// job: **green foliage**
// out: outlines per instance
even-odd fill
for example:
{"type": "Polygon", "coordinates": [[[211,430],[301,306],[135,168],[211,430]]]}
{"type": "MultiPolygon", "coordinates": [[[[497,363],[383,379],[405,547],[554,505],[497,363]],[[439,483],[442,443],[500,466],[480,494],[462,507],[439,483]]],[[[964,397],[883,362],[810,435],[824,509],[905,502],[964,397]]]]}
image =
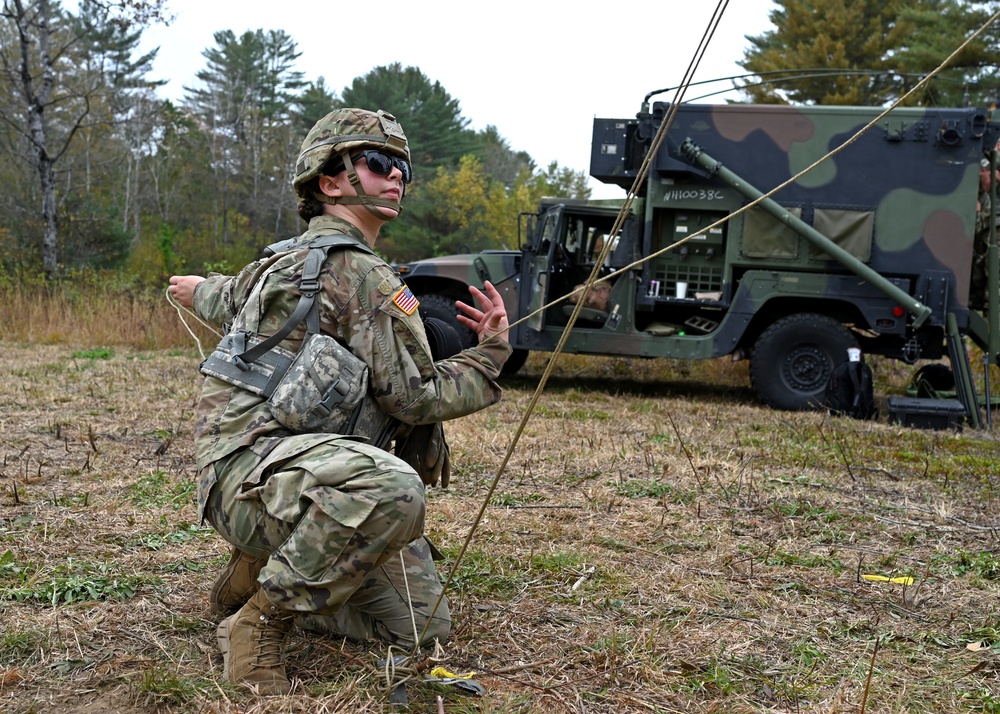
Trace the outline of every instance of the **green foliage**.
{"type": "Polygon", "coordinates": [[[374,110],[382,109],[391,113],[399,120],[406,134],[417,180],[422,180],[439,167],[454,167],[464,155],[471,153],[475,145],[474,134],[466,128],[469,121],[461,116],[458,100],[452,97],[439,82],[433,82],[416,67],[403,67],[400,63],[376,67],[367,74],[356,79],[342,91],[343,105],[374,110]]]}
{"type": "Polygon", "coordinates": [[[521,163],[518,174],[508,186],[486,171],[481,160],[472,155],[461,157],[457,169],[439,168],[434,178],[414,188],[403,215],[411,217],[391,225],[380,239],[378,248],[393,260],[404,261],[435,256],[500,248],[510,249],[517,247],[517,217],[519,213],[536,210],[539,198],[545,195],[562,195],[585,198],[589,196],[584,175],[551,164],[545,172],[533,176],[526,163],[521,163]]]}
{"type": "Polygon", "coordinates": [[[123,575],[114,572],[114,567],[103,563],[97,565],[75,564],[71,558],[46,572],[38,566],[20,565],[16,562],[13,553],[8,550],[0,558],[0,600],[39,601],[53,606],[97,600],[124,600],[133,598],[141,586],[148,584],[158,584],[158,579],[147,576],[123,575]]]}
{"type": "Polygon", "coordinates": [[[327,87],[324,77],[320,77],[317,81],[308,83],[302,92],[298,102],[299,106],[298,121],[299,133],[304,137],[316,122],[335,109],[343,106],[336,94],[327,87]]]}
{"type": "Polygon", "coordinates": [[[136,537],[128,539],[123,545],[129,548],[140,546],[149,550],[156,551],[178,545],[185,544],[197,539],[207,539],[214,536],[215,532],[212,528],[203,528],[190,524],[174,528],[168,526],[168,524],[162,524],[166,527],[162,531],[140,534],[136,537]]]}
{"type": "Polygon", "coordinates": [[[972,691],[965,693],[964,698],[968,703],[971,711],[987,714],[1000,714],[1000,695],[989,687],[981,687],[972,691]]]}
{"type": "Polygon", "coordinates": [[[209,679],[181,676],[162,667],[151,666],[144,670],[135,685],[135,690],[146,702],[155,703],[157,708],[184,705],[200,697],[210,697],[218,694],[218,684],[209,679]]]}
{"type": "MultiPolygon", "coordinates": [[[[23,662],[27,660],[40,650],[44,649],[47,643],[47,639],[44,633],[39,631],[8,631],[0,634],[0,661],[7,662],[23,662]]],[[[9,552],[8,550],[0,559],[0,577],[2,577],[3,560],[9,552]]]]}
{"type": "Polygon", "coordinates": [[[259,30],[244,32],[238,39],[232,30],[220,30],[213,35],[216,45],[202,51],[208,65],[195,76],[202,82],[202,86],[186,89],[189,104],[241,142],[252,140],[253,125],[257,114],[270,118],[284,116],[288,107],[296,98],[295,92],[303,87],[303,72],[293,69],[294,62],[301,55],[292,39],[283,30],[259,30]]]}
{"type": "Polygon", "coordinates": [[[778,70],[790,70],[805,77],[781,82],[780,90],[773,85],[745,86],[744,91],[753,102],[788,102],[853,105],[882,103],[891,89],[885,85],[891,63],[887,55],[899,46],[912,28],[909,24],[896,22],[899,9],[907,0],[778,0],[770,17],[776,28],[749,39],[751,46],[740,66],[765,78],[778,70]],[[853,74],[851,70],[873,70],[880,74],[853,74]]]}
{"type": "Polygon", "coordinates": [[[487,551],[470,548],[466,553],[453,580],[453,586],[464,592],[490,598],[502,599],[512,597],[520,589],[523,576],[519,568],[514,568],[514,561],[504,553],[487,551]]]}
{"type": "MultiPolygon", "coordinates": [[[[473,154],[479,161],[485,174],[504,185],[505,189],[512,190],[529,175],[533,174],[536,168],[535,163],[527,153],[514,151],[495,126],[489,125],[475,136],[477,146],[473,154]]],[[[574,195],[576,194],[559,192],[552,195],[574,195]]]]}
{"type": "Polygon", "coordinates": [[[141,477],[129,487],[129,501],[137,506],[160,506],[171,505],[178,508],[192,500],[196,489],[196,485],[193,479],[174,483],[168,474],[162,471],[154,471],[141,477]]]}
{"type": "Polygon", "coordinates": [[[167,223],[163,221],[157,234],[156,242],[156,246],[160,255],[166,273],[173,274],[176,267],[177,257],[175,251],[175,247],[176,231],[167,223]]]}
{"type": "Polygon", "coordinates": [[[737,673],[733,672],[729,664],[722,661],[716,657],[712,657],[704,665],[688,668],[684,675],[684,684],[681,689],[694,693],[715,696],[724,695],[735,691],[741,678],[737,673]]]}
{"type": "Polygon", "coordinates": [[[953,575],[960,575],[971,574],[989,580],[995,580],[1000,579],[1000,556],[989,552],[973,552],[959,551],[945,557],[942,562],[947,565],[953,575]]]}
{"type": "Polygon", "coordinates": [[[118,209],[110,203],[107,196],[94,194],[84,199],[68,198],[62,205],[59,217],[62,261],[62,272],[86,268],[99,269],[116,269],[125,266],[133,236],[116,215],[118,209]]]}
{"type": "Polygon", "coordinates": [[[540,199],[541,195],[567,197],[578,199],[590,199],[591,191],[587,185],[587,176],[585,172],[572,170],[566,167],[560,167],[557,162],[553,162],[543,171],[538,173],[533,177],[534,191],[540,199]]]}
{"type": "Polygon", "coordinates": [[[114,356],[114,351],[109,348],[94,348],[92,349],[80,350],[72,353],[72,357],[75,359],[83,359],[94,360],[99,359],[103,360],[112,359],[114,356]]]}
{"type": "MultiPolygon", "coordinates": [[[[760,79],[745,83],[741,89],[750,101],[762,103],[808,103],[850,105],[880,105],[895,100],[911,88],[924,75],[936,68],[960,45],[971,29],[979,28],[991,14],[996,3],[979,3],[961,0],[777,0],[769,16],[775,28],[760,35],[748,37],[750,48],[746,50],[741,65],[760,79]]],[[[975,103],[987,103],[995,88],[996,66],[1000,56],[1000,35],[992,28],[985,42],[978,42],[953,60],[950,68],[908,103],[961,106],[964,91],[971,90],[975,103]]]]}
{"type": "MultiPolygon", "coordinates": [[[[900,8],[899,21],[914,28],[898,56],[899,67],[908,77],[922,76],[935,69],[961,45],[973,30],[979,30],[1000,7],[995,0],[983,3],[966,0],[924,0],[905,4],[900,8]]],[[[977,106],[993,106],[997,102],[1000,56],[1000,29],[995,22],[979,39],[953,58],[948,65],[919,96],[921,104],[943,106],[961,106],[967,101],[977,106]]],[[[908,88],[915,80],[911,79],[903,85],[908,88]]]]}

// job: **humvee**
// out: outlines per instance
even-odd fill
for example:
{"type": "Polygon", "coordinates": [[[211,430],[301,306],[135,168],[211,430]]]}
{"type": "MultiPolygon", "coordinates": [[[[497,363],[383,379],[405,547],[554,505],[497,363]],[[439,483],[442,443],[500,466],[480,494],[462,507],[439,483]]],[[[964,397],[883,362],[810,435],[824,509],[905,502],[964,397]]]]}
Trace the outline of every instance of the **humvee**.
{"type": "MultiPolygon", "coordinates": [[[[993,165],[1000,128],[983,108],[897,108],[855,137],[883,112],[872,107],[740,105],[679,105],[662,141],[649,151],[672,105],[655,101],[631,119],[594,119],[590,175],[624,190],[621,201],[543,200],[536,213],[519,219],[520,248],[435,258],[399,265],[400,274],[420,300],[423,313],[455,322],[454,300],[467,297],[467,286],[490,280],[502,293],[512,322],[528,317],[510,331],[514,354],[506,371],[518,370],[530,351],[553,351],[579,298],[586,301],[563,349],[572,353],[701,359],[725,356],[748,359],[752,388],[766,404],[785,411],[819,408],[830,375],[852,348],[912,363],[950,357],[957,390],[977,426],[978,414],[964,339],[971,338],[996,364],[997,266],[995,238],[976,237],[981,169],[993,165]],[[608,285],[583,297],[578,289],[594,270],[608,285]],[[634,185],[648,154],[649,171],[637,189],[634,185]],[[744,211],[745,207],[778,186],[778,191],[744,211]],[[613,244],[599,260],[607,240],[613,244]]],[[[468,344],[474,335],[459,328],[468,344]]]]}

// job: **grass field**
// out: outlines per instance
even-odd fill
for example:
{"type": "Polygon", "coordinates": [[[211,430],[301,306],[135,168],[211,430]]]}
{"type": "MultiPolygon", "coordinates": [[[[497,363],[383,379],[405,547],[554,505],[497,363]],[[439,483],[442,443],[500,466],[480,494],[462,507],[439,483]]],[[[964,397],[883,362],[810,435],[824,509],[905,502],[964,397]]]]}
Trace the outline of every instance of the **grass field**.
{"type": "MultiPolygon", "coordinates": [[[[878,422],[776,412],[761,407],[748,390],[745,365],[564,357],[541,398],[487,507],[449,589],[455,621],[453,640],[443,647],[441,664],[453,672],[475,672],[487,695],[475,699],[417,683],[408,687],[412,712],[1000,712],[1000,545],[997,538],[997,437],[990,432],[913,430],[878,422]]],[[[206,593],[227,552],[221,539],[195,521],[191,414],[198,389],[197,352],[3,343],[0,358],[0,712],[389,712],[385,680],[376,663],[386,650],[295,631],[288,643],[289,672],[297,681],[292,696],[258,702],[223,680],[206,593]]],[[[451,488],[429,493],[428,533],[448,558],[440,570],[449,572],[501,463],[545,363],[534,355],[495,408],[447,425],[455,469],[451,488]]],[[[906,379],[887,363],[874,363],[880,396],[902,389],[906,379]]]]}

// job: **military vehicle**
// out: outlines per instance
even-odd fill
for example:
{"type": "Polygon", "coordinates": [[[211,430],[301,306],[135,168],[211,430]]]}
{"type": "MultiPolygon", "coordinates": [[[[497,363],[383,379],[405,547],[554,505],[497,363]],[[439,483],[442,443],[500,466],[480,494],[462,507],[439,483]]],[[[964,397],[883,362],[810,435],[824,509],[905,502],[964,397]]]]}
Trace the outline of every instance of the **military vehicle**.
{"type": "Polygon", "coordinates": [[[613,278],[589,295],[563,350],[572,353],[701,359],[725,356],[748,359],[752,387],[763,401],[776,409],[795,410],[819,408],[829,376],[853,348],[910,362],[950,357],[957,391],[976,426],[980,419],[964,338],[970,338],[997,363],[995,231],[988,259],[976,259],[974,248],[982,162],[993,162],[1000,129],[984,108],[897,108],[858,136],[883,110],[869,107],[739,105],[649,104],[648,100],[633,119],[594,119],[591,176],[623,189],[623,200],[585,202],[550,198],[518,225],[525,230],[520,249],[434,258],[397,266],[426,313],[455,322],[453,300],[467,297],[467,285],[492,281],[503,295],[512,322],[530,316],[510,332],[515,353],[507,371],[519,369],[529,351],[553,351],[575,306],[567,297],[591,275],[606,240],[614,243],[597,271],[613,278]],[[616,236],[610,235],[623,204],[631,206],[616,236]],[[675,114],[661,142],[656,135],[668,114],[675,114]],[[776,186],[776,193],[744,211],[740,210],[776,186]],[[834,154],[791,182],[792,178],[834,150],[834,154]],[[634,185],[645,163],[649,170],[644,182],[634,185]],[[991,272],[993,290],[982,287],[991,272]]]}

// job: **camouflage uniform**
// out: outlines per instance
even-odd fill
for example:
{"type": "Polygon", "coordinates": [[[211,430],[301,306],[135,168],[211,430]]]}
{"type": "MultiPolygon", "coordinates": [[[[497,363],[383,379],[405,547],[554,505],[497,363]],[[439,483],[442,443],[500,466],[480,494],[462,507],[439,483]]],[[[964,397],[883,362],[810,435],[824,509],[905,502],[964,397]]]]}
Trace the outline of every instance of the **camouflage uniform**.
{"type": "Polygon", "coordinates": [[[988,188],[980,192],[978,199],[978,210],[976,216],[971,281],[969,303],[970,307],[985,309],[988,305],[988,268],[987,259],[990,236],[990,225],[991,217],[1000,229],[1000,215],[992,209],[990,192],[988,188]]]}
{"type": "MultiPolygon", "coordinates": [[[[442,589],[422,533],[425,507],[424,486],[412,468],[395,456],[356,437],[325,434],[292,434],[274,419],[262,397],[207,376],[198,406],[195,434],[199,471],[199,517],[208,520],[225,539],[252,555],[269,557],[259,579],[270,601],[285,610],[302,613],[301,624],[361,638],[377,636],[392,642],[412,644],[411,600],[419,631],[442,589]]],[[[409,425],[442,421],[472,413],[500,400],[500,390],[495,381],[511,347],[495,339],[435,364],[417,311],[398,275],[383,261],[367,251],[349,248],[332,250],[321,272],[318,299],[322,331],[339,339],[369,365],[370,392],[383,412],[409,425]]],[[[195,312],[216,326],[232,322],[264,268],[272,268],[261,291],[262,315],[240,315],[250,329],[273,335],[285,322],[299,300],[298,282],[308,250],[293,248],[288,252],[249,265],[233,278],[212,274],[195,289],[195,312]]],[[[312,219],[296,246],[324,234],[345,234],[366,245],[360,232],[348,222],[325,214],[312,219]]],[[[450,621],[444,602],[427,637],[446,638],[450,621]]],[[[297,351],[306,331],[303,323],[281,345],[297,351]]]]}

